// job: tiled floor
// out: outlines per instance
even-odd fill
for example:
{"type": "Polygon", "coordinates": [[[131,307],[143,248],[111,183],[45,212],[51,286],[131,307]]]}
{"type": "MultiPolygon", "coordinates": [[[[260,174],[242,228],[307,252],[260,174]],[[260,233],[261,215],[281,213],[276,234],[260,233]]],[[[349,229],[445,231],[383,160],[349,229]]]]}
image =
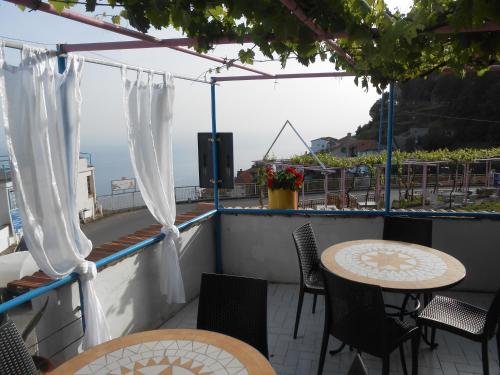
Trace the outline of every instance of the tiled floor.
{"type": "MultiPolygon", "coordinates": [[[[324,302],[322,298],[318,298],[318,303],[316,313],[312,315],[312,296],[306,294],[300,323],[298,336],[296,340],[292,338],[298,295],[298,285],[286,284],[269,284],[268,324],[270,360],[278,375],[316,375],[323,328],[324,302]]],[[[482,374],[480,345],[447,333],[438,332],[436,337],[440,347],[432,351],[422,342],[419,357],[419,374],[432,375],[463,375],[482,374]]],[[[354,354],[347,349],[340,353],[333,357],[327,354],[323,375],[346,375],[354,354]]],[[[194,328],[196,323],[197,299],[187,306],[169,321],[165,323],[164,328],[194,328]]],[[[484,307],[488,306],[492,296],[488,294],[456,293],[450,293],[455,297],[484,307]]],[[[490,341],[490,375],[500,375],[495,339],[490,341]]],[[[369,374],[381,374],[381,360],[364,354],[363,359],[369,370],[369,374]]],[[[402,374],[398,351],[391,356],[391,374],[402,374]]],[[[408,366],[411,366],[409,342],[406,348],[408,366]]],[[[331,337],[329,350],[338,346],[338,342],[331,337]]],[[[388,294],[387,299],[395,298],[388,294]]]]}

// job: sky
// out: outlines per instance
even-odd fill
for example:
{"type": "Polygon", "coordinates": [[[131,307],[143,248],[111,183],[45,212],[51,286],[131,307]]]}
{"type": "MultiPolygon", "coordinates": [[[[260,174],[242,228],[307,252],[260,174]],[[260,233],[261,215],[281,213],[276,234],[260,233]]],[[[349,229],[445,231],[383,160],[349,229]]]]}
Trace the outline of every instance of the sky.
{"type": "MultiPolygon", "coordinates": [[[[252,161],[261,159],[285,121],[289,120],[307,141],[324,136],[340,138],[369,121],[369,109],[379,96],[373,88],[367,92],[354,84],[352,77],[340,78],[322,78],[273,81],[273,80],[222,83],[216,87],[217,115],[218,131],[234,132],[235,169],[250,167],[252,161]]],[[[101,180],[129,176],[131,172],[128,159],[120,69],[85,63],[82,81],[82,96],[81,151],[92,153],[95,165],[102,170],[101,180]]],[[[176,185],[196,184],[197,168],[197,132],[208,132],[211,128],[210,97],[210,86],[176,79],[175,84],[174,123],[174,162],[176,185]]],[[[129,38],[41,12],[22,11],[12,4],[0,1],[0,39],[17,39],[33,45],[36,41],[54,50],[56,43],[76,43],[125,40],[129,38]]],[[[196,77],[219,64],[210,61],[164,48],[152,49],[112,51],[101,51],[97,53],[80,53],[89,57],[111,60],[186,76],[196,77]]],[[[271,152],[276,156],[281,157],[304,153],[306,149],[290,130],[286,130],[271,152]]],[[[318,62],[306,68],[290,60],[285,70],[288,73],[333,71],[333,64],[318,62]]],[[[232,58],[236,56],[240,46],[219,46],[209,53],[215,56],[232,58]]],[[[282,73],[279,63],[255,63],[254,67],[272,73],[282,73]]],[[[386,1],[393,10],[396,6],[403,12],[409,8],[412,0],[394,1],[386,1]]],[[[162,38],[181,37],[177,31],[168,29],[149,33],[162,38]]],[[[19,51],[7,50],[7,62],[14,64],[18,61],[19,51]]],[[[220,75],[246,75],[250,72],[233,68],[220,75]]],[[[0,153],[5,154],[3,135],[0,130],[0,153]]]]}

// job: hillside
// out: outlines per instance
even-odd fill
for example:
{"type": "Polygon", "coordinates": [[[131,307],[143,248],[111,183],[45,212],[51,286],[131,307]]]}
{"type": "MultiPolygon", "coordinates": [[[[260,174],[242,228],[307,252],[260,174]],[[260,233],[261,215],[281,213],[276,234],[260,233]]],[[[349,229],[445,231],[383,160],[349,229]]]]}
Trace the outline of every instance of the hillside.
{"type": "MultiPolygon", "coordinates": [[[[395,112],[394,134],[397,147],[409,151],[416,149],[433,149],[447,147],[452,149],[462,147],[487,147],[500,145],[500,73],[488,73],[481,77],[471,75],[463,79],[450,75],[433,75],[426,79],[420,78],[397,85],[395,96],[395,112]]],[[[377,139],[378,135],[380,103],[380,99],[373,104],[370,110],[371,121],[357,129],[356,136],[361,139],[377,139]]],[[[384,105],[384,129],[387,121],[387,106],[384,105]]],[[[384,101],[386,105],[388,95],[384,94],[384,101]]],[[[382,138],[385,142],[385,128],[382,138]]]]}

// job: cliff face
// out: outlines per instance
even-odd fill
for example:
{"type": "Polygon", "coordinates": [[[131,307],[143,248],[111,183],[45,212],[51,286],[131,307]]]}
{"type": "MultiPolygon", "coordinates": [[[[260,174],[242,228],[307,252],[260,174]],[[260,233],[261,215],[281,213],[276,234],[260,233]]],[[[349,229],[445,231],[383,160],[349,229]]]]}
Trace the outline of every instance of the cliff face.
{"type": "MultiPolygon", "coordinates": [[[[471,147],[487,147],[500,145],[500,73],[487,73],[481,77],[470,75],[463,79],[450,75],[433,75],[426,79],[417,79],[397,85],[395,96],[394,136],[398,147],[404,150],[425,149],[471,147]]],[[[378,135],[379,119],[381,98],[373,104],[370,110],[371,121],[357,129],[356,136],[361,139],[377,139],[378,135]]],[[[387,94],[384,94],[384,129],[387,121],[387,94]]],[[[382,137],[385,141],[385,128],[382,137]]]]}

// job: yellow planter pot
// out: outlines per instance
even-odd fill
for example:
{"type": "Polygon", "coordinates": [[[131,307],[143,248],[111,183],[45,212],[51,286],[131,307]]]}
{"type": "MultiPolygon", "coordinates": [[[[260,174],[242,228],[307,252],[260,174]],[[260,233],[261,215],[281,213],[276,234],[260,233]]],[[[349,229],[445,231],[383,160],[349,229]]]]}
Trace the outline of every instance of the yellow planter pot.
{"type": "Polygon", "coordinates": [[[296,191],[281,189],[268,189],[268,196],[269,200],[268,209],[297,209],[298,205],[298,194],[296,191]]]}

